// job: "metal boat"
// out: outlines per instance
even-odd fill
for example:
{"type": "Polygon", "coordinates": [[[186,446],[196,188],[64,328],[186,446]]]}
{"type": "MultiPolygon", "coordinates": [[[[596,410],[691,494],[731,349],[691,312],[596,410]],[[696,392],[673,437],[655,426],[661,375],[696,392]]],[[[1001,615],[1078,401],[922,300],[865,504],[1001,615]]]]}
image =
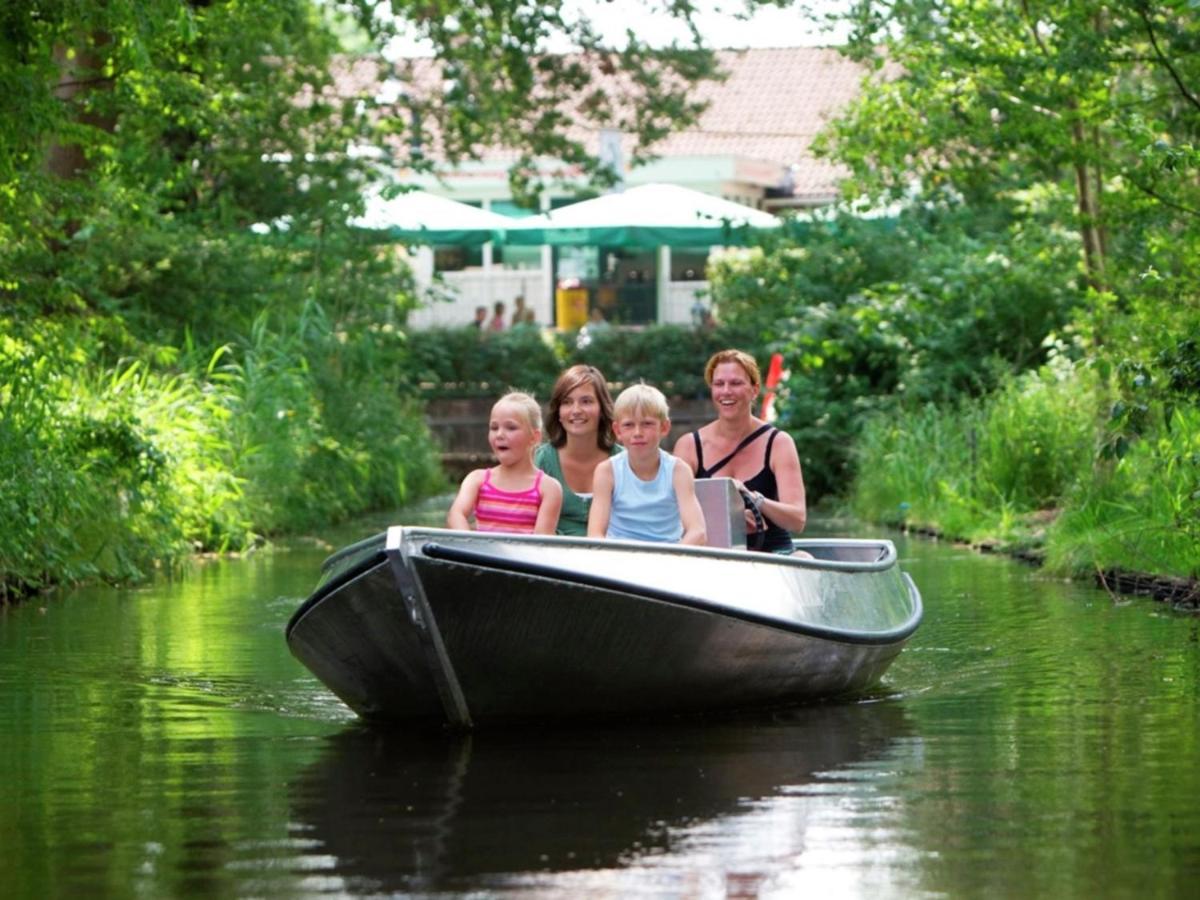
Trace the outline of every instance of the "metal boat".
{"type": "Polygon", "coordinates": [[[400,525],[336,553],[324,563],[322,582],[291,618],[285,634],[292,653],[338,697],[365,719],[439,722],[462,729],[493,720],[642,715],[736,709],[808,701],[861,691],[877,682],[920,623],[923,605],[915,584],[900,568],[890,540],[797,539],[797,555],[785,556],[731,549],[550,536],[501,535],[400,525]]]}

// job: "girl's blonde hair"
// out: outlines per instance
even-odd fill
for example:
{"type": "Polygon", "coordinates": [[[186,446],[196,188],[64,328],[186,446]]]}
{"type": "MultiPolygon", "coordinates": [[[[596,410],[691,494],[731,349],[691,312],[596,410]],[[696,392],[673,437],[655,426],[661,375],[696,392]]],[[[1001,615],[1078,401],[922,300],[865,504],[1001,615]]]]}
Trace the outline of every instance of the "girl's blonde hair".
{"type": "Polygon", "coordinates": [[[512,407],[519,413],[519,417],[524,420],[532,432],[541,433],[541,420],[542,414],[540,406],[532,396],[524,392],[515,391],[507,393],[497,400],[492,408],[493,414],[501,405],[512,407]]]}
{"type": "Polygon", "coordinates": [[[619,419],[629,414],[646,413],[662,421],[669,421],[669,407],[665,396],[655,387],[641,383],[632,385],[621,392],[614,403],[614,418],[619,419]]]}

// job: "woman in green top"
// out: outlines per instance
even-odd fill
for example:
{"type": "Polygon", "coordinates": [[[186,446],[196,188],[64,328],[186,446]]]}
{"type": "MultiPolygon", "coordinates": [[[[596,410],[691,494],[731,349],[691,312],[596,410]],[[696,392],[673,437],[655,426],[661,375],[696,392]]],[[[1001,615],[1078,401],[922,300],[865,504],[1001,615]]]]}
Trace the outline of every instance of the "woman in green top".
{"type": "Polygon", "coordinates": [[[604,376],[597,368],[583,364],[573,366],[562,373],[556,382],[544,420],[548,442],[539,446],[534,457],[535,465],[559,481],[563,489],[563,502],[556,532],[563,535],[586,536],[595,466],[619,452],[613,430],[613,402],[604,376]]]}

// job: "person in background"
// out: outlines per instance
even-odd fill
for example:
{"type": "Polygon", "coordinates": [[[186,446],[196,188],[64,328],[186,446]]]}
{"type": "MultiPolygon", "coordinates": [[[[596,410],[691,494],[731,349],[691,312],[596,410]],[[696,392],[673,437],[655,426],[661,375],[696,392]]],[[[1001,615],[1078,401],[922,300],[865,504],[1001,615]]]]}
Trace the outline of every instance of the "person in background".
{"type": "Polygon", "coordinates": [[[556,381],[544,419],[545,442],[536,449],[534,464],[559,481],[562,487],[563,499],[557,529],[559,535],[586,536],[592,496],[594,472],[598,464],[619,452],[613,430],[613,402],[604,375],[595,367],[579,364],[566,369],[556,381]]]}
{"type": "MultiPolygon", "coordinates": [[[[797,449],[791,436],[754,416],[753,406],[761,387],[760,371],[753,357],[739,350],[727,349],[712,355],[705,368],[705,378],[717,416],[714,421],[680,437],[672,452],[699,478],[731,476],[740,488],[744,488],[766,525],[761,550],[786,554],[794,552],[790,532],[802,532],[806,524],[805,489],[797,449]]],[[[748,546],[754,547],[756,533],[754,514],[747,508],[748,546]]]]}
{"type": "Polygon", "coordinates": [[[511,321],[511,327],[522,325],[531,325],[535,324],[534,314],[532,309],[527,307],[524,295],[517,295],[514,299],[514,308],[511,321]]]}
{"type": "Polygon", "coordinates": [[[496,301],[493,306],[493,315],[487,326],[487,330],[493,332],[502,332],[505,328],[504,316],[506,307],[503,301],[496,301]]]}
{"type": "Polygon", "coordinates": [[[540,408],[530,395],[513,391],[501,397],[493,406],[489,421],[489,444],[498,464],[492,468],[474,470],[465,477],[447,515],[448,528],[471,531],[473,519],[475,530],[483,532],[554,534],[562,502],[562,489],[558,481],[534,466],[533,453],[541,437],[540,408]]]}
{"type": "Polygon", "coordinates": [[[475,311],[474,318],[469,325],[477,330],[482,331],[487,321],[487,310],[486,306],[476,306],[475,311]]]}
{"type": "Polygon", "coordinates": [[[598,464],[594,477],[594,495],[588,522],[588,537],[607,538],[704,545],[707,538],[703,513],[695,492],[694,478],[690,469],[659,446],[670,430],[669,408],[663,393],[648,385],[638,384],[623,390],[614,404],[614,431],[626,452],[598,464]]]}

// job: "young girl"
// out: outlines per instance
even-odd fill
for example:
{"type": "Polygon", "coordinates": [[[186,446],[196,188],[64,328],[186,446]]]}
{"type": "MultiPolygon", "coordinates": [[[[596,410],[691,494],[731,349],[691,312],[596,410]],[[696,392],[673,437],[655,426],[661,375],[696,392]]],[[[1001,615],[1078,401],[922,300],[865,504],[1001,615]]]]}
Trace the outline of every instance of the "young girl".
{"type": "Polygon", "coordinates": [[[491,468],[474,470],[466,476],[447,515],[447,527],[470,531],[473,517],[475,530],[495,532],[554,534],[562,502],[562,490],[559,482],[533,466],[533,451],[541,440],[540,407],[529,394],[514,392],[501,397],[492,408],[489,423],[489,445],[499,464],[491,468]]]}

